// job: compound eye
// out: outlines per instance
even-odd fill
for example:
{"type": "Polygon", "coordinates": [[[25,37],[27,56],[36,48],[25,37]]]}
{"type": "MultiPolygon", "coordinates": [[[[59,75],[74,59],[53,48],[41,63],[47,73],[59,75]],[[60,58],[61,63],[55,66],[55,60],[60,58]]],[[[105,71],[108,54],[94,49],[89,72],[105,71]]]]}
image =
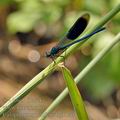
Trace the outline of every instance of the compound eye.
{"type": "Polygon", "coordinates": [[[58,52],[58,48],[54,47],[53,47],[51,51],[54,55],[55,54],[58,52]]]}

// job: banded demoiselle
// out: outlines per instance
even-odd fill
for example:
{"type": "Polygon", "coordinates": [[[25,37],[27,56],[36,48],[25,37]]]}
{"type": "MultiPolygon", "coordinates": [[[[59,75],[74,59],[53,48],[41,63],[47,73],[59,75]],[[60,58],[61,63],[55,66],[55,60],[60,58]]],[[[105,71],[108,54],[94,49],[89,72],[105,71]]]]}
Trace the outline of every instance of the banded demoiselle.
{"type": "Polygon", "coordinates": [[[81,38],[77,40],[75,40],[80,34],[84,31],[88,24],[89,20],[90,17],[88,13],[86,13],[84,14],[80,17],[77,19],[77,20],[69,30],[66,35],[66,36],[61,39],[56,46],[52,47],[53,48],[49,51],[51,52],[46,52],[46,57],[54,58],[60,51],[64,51],[65,50],[72,45],[73,45],[92,36],[97,33],[104,30],[106,28],[104,27],[97,29],[91,33],[87,35],[86,35],[81,38]],[[69,41],[71,43],[66,44],[65,43],[64,45],[65,41],[69,41]],[[71,42],[73,40],[75,41],[71,42]]]}

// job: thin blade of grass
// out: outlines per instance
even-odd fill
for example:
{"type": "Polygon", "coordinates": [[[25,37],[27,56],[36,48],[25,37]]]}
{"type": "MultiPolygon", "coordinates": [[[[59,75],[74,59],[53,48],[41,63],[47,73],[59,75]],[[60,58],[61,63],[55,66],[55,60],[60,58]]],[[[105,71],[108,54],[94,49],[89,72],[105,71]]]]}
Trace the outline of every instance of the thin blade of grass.
{"type": "Polygon", "coordinates": [[[66,67],[62,66],[60,67],[62,70],[62,74],[63,72],[64,79],[68,88],[71,100],[77,115],[79,120],[89,120],[88,117],[87,113],[85,109],[84,103],[81,96],[76,84],[71,74],[71,73],[66,67]]]}

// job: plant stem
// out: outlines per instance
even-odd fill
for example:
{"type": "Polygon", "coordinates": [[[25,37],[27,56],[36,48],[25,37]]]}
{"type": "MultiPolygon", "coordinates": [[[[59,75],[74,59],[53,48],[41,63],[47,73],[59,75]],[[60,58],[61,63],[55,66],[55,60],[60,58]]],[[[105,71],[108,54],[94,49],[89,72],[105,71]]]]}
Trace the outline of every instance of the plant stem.
{"type": "MultiPolygon", "coordinates": [[[[85,68],[79,73],[75,79],[75,82],[78,83],[79,83],[84,76],[96,65],[96,62],[97,64],[99,60],[100,61],[104,56],[104,55],[108,53],[113,46],[119,42],[120,42],[120,33],[119,33],[108,46],[106,46],[102,51],[101,50],[99,54],[98,52],[98,54],[85,68]]],[[[68,95],[68,90],[66,87],[63,91],[52,103],[45,111],[46,112],[43,112],[39,119],[40,120],[44,120],[50,112],[52,112],[56,107],[57,106],[61,103],[64,98],[68,95]]]]}

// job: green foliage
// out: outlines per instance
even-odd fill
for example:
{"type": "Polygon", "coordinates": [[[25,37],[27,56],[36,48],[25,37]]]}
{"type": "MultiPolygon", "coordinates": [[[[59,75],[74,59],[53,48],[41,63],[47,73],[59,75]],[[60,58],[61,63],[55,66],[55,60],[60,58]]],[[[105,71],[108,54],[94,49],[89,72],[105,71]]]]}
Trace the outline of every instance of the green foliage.
{"type": "Polygon", "coordinates": [[[14,0],[0,0],[0,6],[4,5],[8,5],[14,2],[14,0]]]}
{"type": "Polygon", "coordinates": [[[98,101],[103,99],[109,96],[113,91],[115,87],[115,85],[111,77],[110,78],[110,74],[107,73],[105,68],[105,70],[102,70],[102,67],[106,68],[106,66],[101,66],[101,63],[100,63],[91,71],[93,72],[91,72],[87,75],[86,76],[82,82],[81,84],[85,87],[85,91],[90,95],[90,99],[91,97],[93,101],[94,100],[98,101]]]}
{"type": "Polygon", "coordinates": [[[56,2],[47,2],[36,0],[25,0],[27,1],[23,1],[17,2],[17,3],[19,7],[18,6],[18,11],[11,13],[8,18],[7,23],[8,28],[10,32],[14,33],[18,31],[25,32],[30,31],[42,21],[43,22],[46,24],[54,23],[55,22],[61,17],[62,13],[62,7],[64,7],[64,6],[67,2],[68,1],[64,2],[61,2],[62,4],[61,3],[60,5],[60,1],[56,2]]]}

